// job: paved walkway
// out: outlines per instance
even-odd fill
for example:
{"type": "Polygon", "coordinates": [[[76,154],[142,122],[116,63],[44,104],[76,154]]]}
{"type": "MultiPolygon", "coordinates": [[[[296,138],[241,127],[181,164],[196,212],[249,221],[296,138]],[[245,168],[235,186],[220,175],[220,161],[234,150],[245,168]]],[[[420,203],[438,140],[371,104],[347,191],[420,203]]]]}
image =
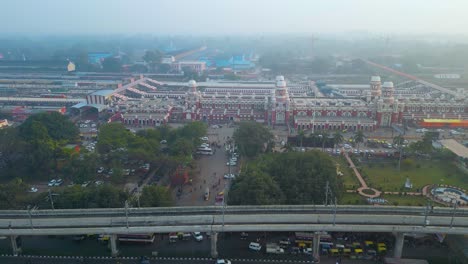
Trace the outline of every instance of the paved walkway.
{"type": "Polygon", "coordinates": [[[380,196],[381,192],[375,189],[371,188],[369,188],[367,184],[363,178],[362,177],[360,173],[357,169],[354,163],[350,158],[348,154],[348,153],[343,150],[342,153],[344,153],[344,155],[350,166],[353,170],[355,175],[360,183],[361,187],[360,186],[357,190],[360,195],[369,198],[375,198],[380,196]],[[373,192],[373,194],[368,194],[363,191],[368,190],[369,190],[373,192]]]}

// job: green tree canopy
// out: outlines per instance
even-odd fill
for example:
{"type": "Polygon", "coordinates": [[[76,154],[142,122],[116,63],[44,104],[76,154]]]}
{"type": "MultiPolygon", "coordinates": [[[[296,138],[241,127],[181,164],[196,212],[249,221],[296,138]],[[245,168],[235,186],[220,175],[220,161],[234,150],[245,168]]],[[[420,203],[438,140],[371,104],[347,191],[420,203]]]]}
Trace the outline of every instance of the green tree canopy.
{"type": "Polygon", "coordinates": [[[170,191],[167,187],[155,185],[148,185],[143,188],[140,198],[140,205],[143,207],[160,207],[169,206],[173,205],[172,197],[170,191]]]}
{"type": "Polygon", "coordinates": [[[238,146],[240,154],[247,157],[251,158],[256,156],[262,153],[266,152],[268,145],[273,143],[273,136],[271,132],[266,127],[261,124],[254,122],[242,122],[239,127],[234,133],[233,137],[235,141],[238,146]]]}
{"type": "Polygon", "coordinates": [[[20,136],[27,140],[33,139],[45,139],[45,133],[49,137],[54,140],[62,140],[69,141],[78,139],[79,132],[78,128],[65,116],[61,114],[56,112],[50,113],[42,113],[33,115],[27,119],[24,123],[19,126],[20,136]]]}
{"type": "Polygon", "coordinates": [[[330,189],[333,195],[339,199],[341,193],[342,187],[337,178],[335,165],[330,156],[318,151],[311,151],[307,152],[295,152],[266,154],[247,164],[246,168],[241,174],[233,183],[228,200],[230,204],[241,204],[245,205],[252,204],[322,204],[325,200],[325,190],[326,182],[328,181],[330,189]]]}

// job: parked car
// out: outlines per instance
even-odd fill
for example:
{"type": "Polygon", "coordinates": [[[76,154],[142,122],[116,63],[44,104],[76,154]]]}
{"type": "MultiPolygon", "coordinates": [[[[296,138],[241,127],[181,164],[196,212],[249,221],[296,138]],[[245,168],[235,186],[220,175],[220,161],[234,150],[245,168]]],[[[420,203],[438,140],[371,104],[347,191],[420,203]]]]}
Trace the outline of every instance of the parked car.
{"type": "Polygon", "coordinates": [[[203,235],[199,232],[193,232],[193,236],[196,241],[199,242],[203,240],[203,235]]]}
{"type": "Polygon", "coordinates": [[[31,187],[29,191],[28,192],[34,193],[38,192],[38,189],[35,187],[31,187]]]}
{"type": "Polygon", "coordinates": [[[236,166],[237,164],[237,163],[233,161],[229,161],[225,164],[228,166],[236,166]]]}
{"type": "Polygon", "coordinates": [[[227,179],[234,179],[236,177],[235,174],[231,174],[233,173],[229,174],[224,174],[224,178],[227,179]]]}
{"type": "Polygon", "coordinates": [[[224,259],[217,259],[216,264],[231,264],[231,261],[224,259]]]}
{"type": "Polygon", "coordinates": [[[253,242],[252,241],[249,245],[249,249],[255,251],[260,251],[262,247],[259,243],[253,242]]]}
{"type": "Polygon", "coordinates": [[[49,187],[55,186],[56,181],[57,180],[53,179],[49,181],[48,184],[49,187]]]}
{"type": "Polygon", "coordinates": [[[201,140],[206,141],[210,140],[209,139],[209,138],[205,136],[206,137],[202,137],[201,140]]]}

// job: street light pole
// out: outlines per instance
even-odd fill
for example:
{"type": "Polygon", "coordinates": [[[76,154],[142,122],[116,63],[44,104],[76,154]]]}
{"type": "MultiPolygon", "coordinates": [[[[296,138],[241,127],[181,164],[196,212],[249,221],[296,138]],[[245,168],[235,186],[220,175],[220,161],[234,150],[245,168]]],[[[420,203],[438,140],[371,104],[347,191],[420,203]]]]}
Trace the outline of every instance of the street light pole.
{"type": "Polygon", "coordinates": [[[30,222],[31,229],[34,229],[32,220],[31,207],[29,204],[27,207],[27,209],[30,222]]]}
{"type": "Polygon", "coordinates": [[[453,226],[454,219],[457,207],[457,202],[455,201],[453,208],[452,216],[451,219],[450,228],[454,227],[453,226]]]}
{"type": "Polygon", "coordinates": [[[337,198],[335,197],[334,201],[335,205],[334,209],[333,224],[334,225],[336,224],[336,220],[337,206],[337,198]]]}
{"type": "Polygon", "coordinates": [[[126,221],[126,227],[129,228],[128,213],[128,202],[126,199],[125,203],[125,207],[126,221]]]}
{"type": "Polygon", "coordinates": [[[51,207],[54,211],[55,207],[54,209],[54,204],[52,196],[51,191],[52,190],[48,189],[48,193],[49,199],[51,203],[51,207]]]}

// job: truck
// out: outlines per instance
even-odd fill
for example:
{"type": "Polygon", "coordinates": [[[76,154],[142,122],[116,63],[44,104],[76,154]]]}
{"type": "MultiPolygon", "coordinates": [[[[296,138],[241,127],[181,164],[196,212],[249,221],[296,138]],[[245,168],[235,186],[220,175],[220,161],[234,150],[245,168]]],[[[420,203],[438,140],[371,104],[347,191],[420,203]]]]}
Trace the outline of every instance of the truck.
{"type": "Polygon", "coordinates": [[[266,253],[277,254],[284,254],[284,249],[280,247],[277,243],[267,243],[266,246],[266,253]]]}

